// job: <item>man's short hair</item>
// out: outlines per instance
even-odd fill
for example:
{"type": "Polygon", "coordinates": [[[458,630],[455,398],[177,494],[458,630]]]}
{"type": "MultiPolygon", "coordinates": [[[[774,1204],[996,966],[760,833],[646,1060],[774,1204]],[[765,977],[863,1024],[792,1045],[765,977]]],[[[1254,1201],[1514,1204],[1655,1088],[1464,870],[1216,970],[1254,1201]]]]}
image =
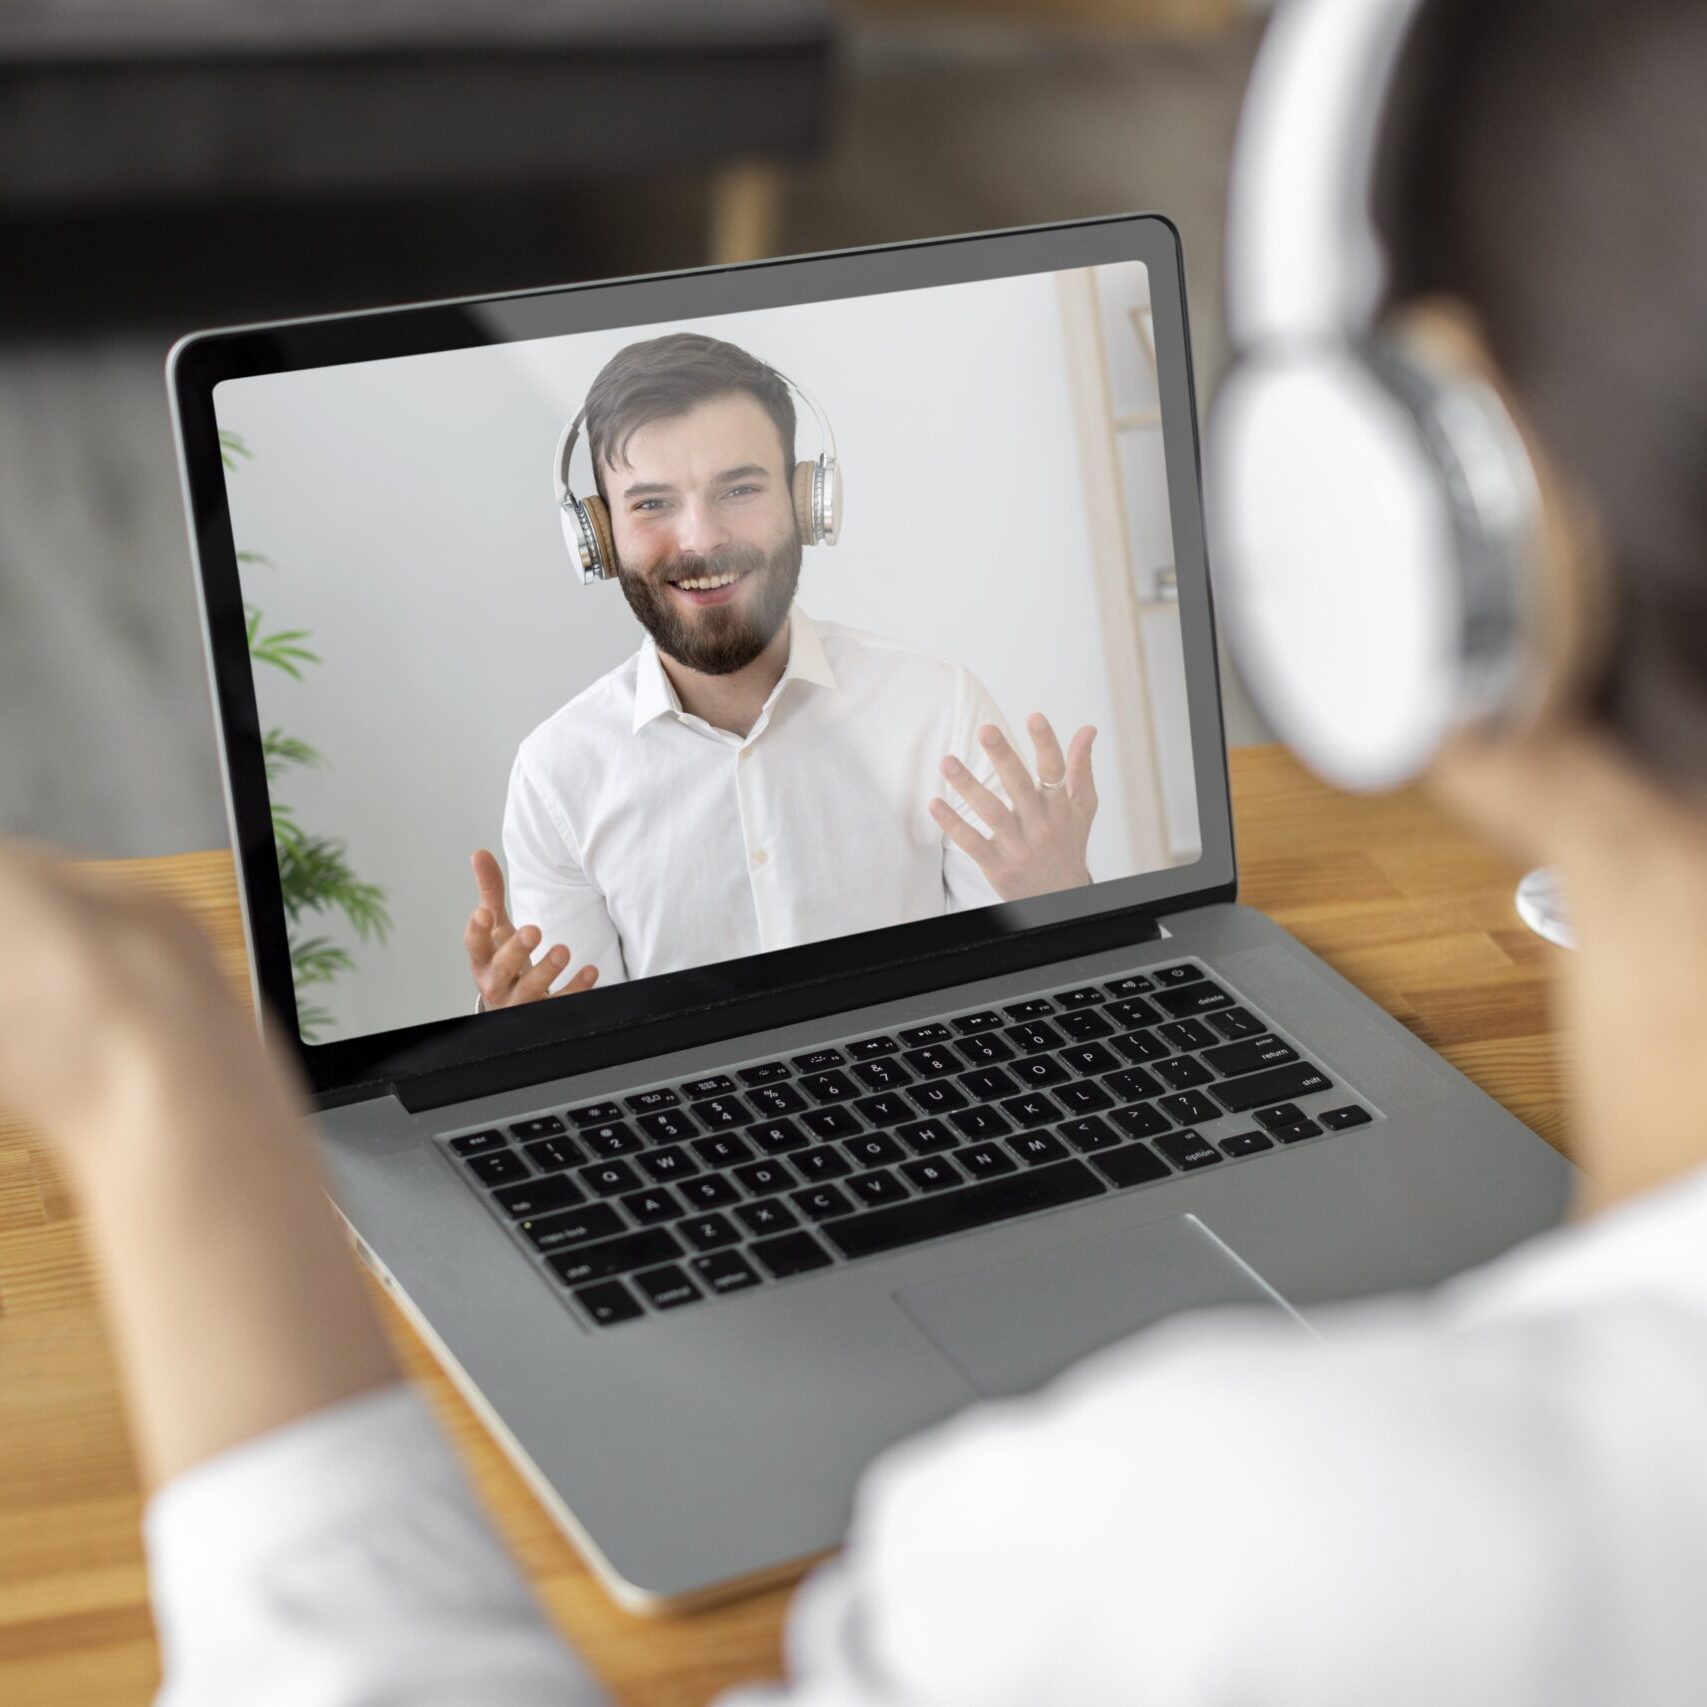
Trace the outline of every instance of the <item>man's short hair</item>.
{"type": "Polygon", "coordinates": [[[634,432],[653,421],[681,415],[701,403],[737,392],[746,392],[758,401],[777,427],[783,453],[782,476],[790,478],[795,460],[796,415],[789,387],[773,368],[731,343],[696,333],[673,333],[625,346],[605,364],[588,392],[585,405],[585,429],[600,494],[604,495],[603,469],[626,461],[626,447],[634,432]]]}

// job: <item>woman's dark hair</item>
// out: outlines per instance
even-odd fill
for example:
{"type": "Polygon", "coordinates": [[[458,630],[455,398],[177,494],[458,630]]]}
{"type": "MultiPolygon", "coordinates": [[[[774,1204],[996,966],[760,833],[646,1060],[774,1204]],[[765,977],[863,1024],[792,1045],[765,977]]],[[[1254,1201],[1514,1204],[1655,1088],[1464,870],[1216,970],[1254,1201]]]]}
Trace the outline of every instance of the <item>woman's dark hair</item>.
{"type": "Polygon", "coordinates": [[[682,414],[698,404],[736,392],[747,392],[761,404],[777,427],[783,449],[782,474],[785,480],[793,473],[796,415],[788,384],[769,366],[736,345],[701,334],[674,333],[631,344],[618,351],[597,375],[585,401],[585,427],[601,496],[604,466],[624,462],[627,443],[635,431],[653,421],[682,414]]]}
{"type": "Polygon", "coordinates": [[[1479,316],[1494,355],[1555,461],[1595,504],[1607,529],[1617,612],[1594,714],[1652,774],[1695,791],[1707,785],[1707,6],[1700,0],[1431,0],[1407,45],[1382,141],[1375,214],[1393,262],[1391,304],[1438,292],[1464,299],[1479,316]]]}

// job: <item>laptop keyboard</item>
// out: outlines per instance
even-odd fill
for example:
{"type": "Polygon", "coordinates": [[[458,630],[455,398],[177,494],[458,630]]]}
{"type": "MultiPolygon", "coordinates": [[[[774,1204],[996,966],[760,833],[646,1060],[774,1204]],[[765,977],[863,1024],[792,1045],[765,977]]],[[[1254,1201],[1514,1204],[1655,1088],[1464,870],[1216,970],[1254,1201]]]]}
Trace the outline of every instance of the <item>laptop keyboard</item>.
{"type": "Polygon", "coordinates": [[[1072,988],[571,1106],[440,1138],[448,1155],[554,1287],[594,1326],[609,1327],[921,1242],[1266,1153],[1372,1120],[1371,1112],[1201,964],[1184,961],[1137,975],[1072,988]]]}

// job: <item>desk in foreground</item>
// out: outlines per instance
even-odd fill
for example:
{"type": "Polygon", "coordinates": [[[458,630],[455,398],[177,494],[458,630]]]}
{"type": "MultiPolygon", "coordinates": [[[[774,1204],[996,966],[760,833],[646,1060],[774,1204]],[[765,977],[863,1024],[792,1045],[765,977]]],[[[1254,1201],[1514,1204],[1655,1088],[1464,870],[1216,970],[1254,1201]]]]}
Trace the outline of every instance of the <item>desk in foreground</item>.
{"type": "MultiPolygon", "coordinates": [[[[148,1700],[158,1676],[137,1528],[140,1506],[119,1408],[118,1386],[69,1201],[42,1148],[0,1120],[0,1699],[46,1707],[130,1707],[148,1700]]],[[[1532,1127],[1558,1145],[1564,1124],[1546,988],[1551,949],[1525,930],[1512,907],[1516,870],[1480,849],[1416,791],[1373,800],[1337,796],[1303,774],[1279,748],[1259,748],[1231,755],[1243,899],[1269,913],[1532,1127]]],[[[736,1679],[776,1674],[784,1589],[688,1618],[641,1620],[613,1606],[390,1305],[380,1300],[407,1368],[424,1385],[516,1555],[556,1617],[620,1700],[652,1707],[686,1707],[736,1679]]],[[[129,863],[127,870],[185,902],[205,921],[234,977],[243,978],[242,945],[229,855],[205,853],[129,863]]]]}

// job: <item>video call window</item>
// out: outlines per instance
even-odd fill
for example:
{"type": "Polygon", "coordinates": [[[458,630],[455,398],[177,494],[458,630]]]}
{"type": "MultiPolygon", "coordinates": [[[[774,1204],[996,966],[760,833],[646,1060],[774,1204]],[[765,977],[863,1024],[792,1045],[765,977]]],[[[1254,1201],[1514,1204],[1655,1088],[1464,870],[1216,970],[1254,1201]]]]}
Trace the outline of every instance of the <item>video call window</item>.
{"type": "Polygon", "coordinates": [[[215,389],[305,1039],[347,1039],[469,1012],[496,936],[471,943],[470,913],[500,893],[508,919],[571,955],[521,994],[611,985],[1196,861],[1200,852],[1146,269],[1120,264],[229,380],[215,389]],[[579,517],[562,506],[563,449],[579,517]]]}

